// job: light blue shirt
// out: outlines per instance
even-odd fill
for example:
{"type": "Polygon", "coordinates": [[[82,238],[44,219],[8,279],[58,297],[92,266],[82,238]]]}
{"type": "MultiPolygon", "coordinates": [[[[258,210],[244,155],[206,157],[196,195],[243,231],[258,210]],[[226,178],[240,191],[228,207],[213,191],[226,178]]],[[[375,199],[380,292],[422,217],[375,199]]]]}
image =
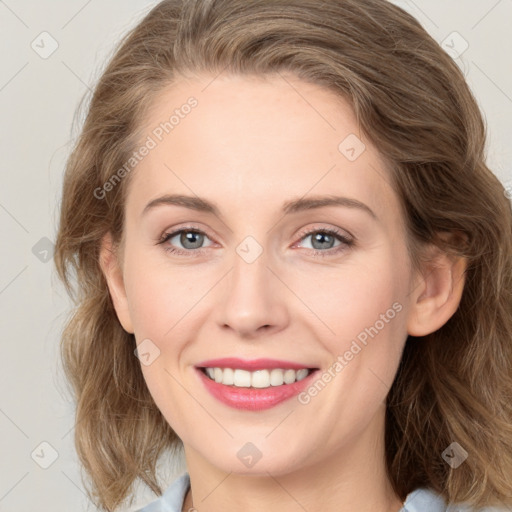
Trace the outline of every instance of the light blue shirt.
{"type": "MultiPolygon", "coordinates": [[[[476,512],[475,509],[462,505],[453,505],[447,507],[443,498],[432,490],[425,488],[419,488],[408,495],[403,507],[400,512],[476,512]]],[[[190,481],[189,474],[185,472],[173,481],[161,497],[136,512],[182,512],[183,503],[190,486],[190,481]]],[[[489,508],[479,509],[479,512],[506,512],[506,509],[489,508]]]]}

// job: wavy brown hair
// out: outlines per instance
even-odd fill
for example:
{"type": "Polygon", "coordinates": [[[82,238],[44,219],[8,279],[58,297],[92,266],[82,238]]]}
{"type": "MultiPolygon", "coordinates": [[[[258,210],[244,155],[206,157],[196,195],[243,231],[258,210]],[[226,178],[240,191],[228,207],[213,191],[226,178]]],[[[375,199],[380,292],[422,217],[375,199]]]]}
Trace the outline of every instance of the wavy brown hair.
{"type": "Polygon", "coordinates": [[[129,158],[138,144],[139,129],[157,93],[187,73],[273,74],[287,71],[306,81],[323,86],[350,102],[363,134],[376,146],[385,161],[405,215],[411,259],[418,266],[425,244],[435,244],[443,250],[467,258],[466,284],[458,310],[442,328],[430,335],[407,340],[397,375],[387,398],[386,431],[386,465],[393,486],[400,499],[420,486],[432,488],[450,503],[465,501],[476,506],[512,503],[512,211],[503,187],[485,164],[486,128],[476,101],[457,65],[411,15],[385,0],[165,0],[157,5],[125,37],[99,79],[88,104],[86,119],[66,166],[55,261],[59,274],[77,305],[62,334],[63,364],[77,404],[75,438],[77,452],[90,480],[89,496],[103,510],[113,511],[126,500],[139,480],[161,495],[156,466],[163,452],[179,449],[181,442],[153,402],[134,352],[135,338],[123,330],[117,318],[99,262],[100,241],[107,232],[120,241],[129,174],[101,200],[95,194],[129,158]],[[441,458],[442,451],[455,440],[470,454],[465,462],[455,470],[441,458]],[[440,238],[439,233],[453,233],[459,236],[440,238]]]}

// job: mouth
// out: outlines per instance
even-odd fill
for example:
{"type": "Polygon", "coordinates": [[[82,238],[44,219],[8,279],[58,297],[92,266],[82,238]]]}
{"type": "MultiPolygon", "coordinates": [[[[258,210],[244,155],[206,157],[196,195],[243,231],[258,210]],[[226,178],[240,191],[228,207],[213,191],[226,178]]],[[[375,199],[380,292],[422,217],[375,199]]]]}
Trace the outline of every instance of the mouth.
{"type": "Polygon", "coordinates": [[[310,368],[302,368],[297,370],[276,368],[270,369],[262,369],[254,371],[249,371],[238,368],[201,367],[200,370],[211,380],[224,385],[243,388],[252,388],[263,389],[276,386],[289,385],[307,378],[316,369],[310,368]]]}
{"type": "Polygon", "coordinates": [[[297,363],[265,359],[246,361],[234,358],[206,361],[195,367],[197,373],[209,393],[220,402],[233,408],[256,411],[270,408],[298,394],[311,383],[313,376],[319,369],[297,363]]]}

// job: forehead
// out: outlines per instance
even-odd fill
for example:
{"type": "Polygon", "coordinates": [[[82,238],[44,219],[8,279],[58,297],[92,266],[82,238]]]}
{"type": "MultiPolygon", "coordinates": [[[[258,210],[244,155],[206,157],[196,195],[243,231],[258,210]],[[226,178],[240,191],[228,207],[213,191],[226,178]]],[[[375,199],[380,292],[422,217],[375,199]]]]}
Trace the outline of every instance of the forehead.
{"type": "Polygon", "coordinates": [[[142,124],[140,144],[148,143],[152,147],[136,166],[128,196],[129,207],[141,213],[146,203],[163,193],[181,193],[210,198],[228,209],[258,211],[279,208],[285,200],[309,195],[338,194],[372,204],[371,208],[385,216],[397,210],[397,199],[390,185],[390,179],[378,151],[362,134],[349,104],[331,91],[289,75],[278,75],[270,77],[224,76],[204,76],[178,80],[155,97],[148,115],[142,124]]]}

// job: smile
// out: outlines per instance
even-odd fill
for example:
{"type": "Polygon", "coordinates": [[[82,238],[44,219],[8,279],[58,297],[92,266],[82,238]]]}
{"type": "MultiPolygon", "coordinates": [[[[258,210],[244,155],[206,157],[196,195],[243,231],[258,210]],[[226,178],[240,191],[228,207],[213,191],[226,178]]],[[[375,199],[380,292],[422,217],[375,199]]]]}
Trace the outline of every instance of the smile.
{"type": "Polygon", "coordinates": [[[203,369],[208,377],[218,383],[231,386],[249,388],[249,387],[262,389],[274,386],[288,385],[302,380],[308,376],[312,370],[305,368],[297,370],[291,369],[281,369],[279,368],[250,371],[239,369],[212,367],[208,367],[203,369]]]}
{"type": "Polygon", "coordinates": [[[299,394],[312,382],[313,376],[319,368],[309,368],[299,363],[267,359],[262,359],[247,361],[236,358],[225,358],[201,362],[196,368],[196,372],[209,394],[223,404],[236,409],[258,411],[271,408],[299,394]]]}

